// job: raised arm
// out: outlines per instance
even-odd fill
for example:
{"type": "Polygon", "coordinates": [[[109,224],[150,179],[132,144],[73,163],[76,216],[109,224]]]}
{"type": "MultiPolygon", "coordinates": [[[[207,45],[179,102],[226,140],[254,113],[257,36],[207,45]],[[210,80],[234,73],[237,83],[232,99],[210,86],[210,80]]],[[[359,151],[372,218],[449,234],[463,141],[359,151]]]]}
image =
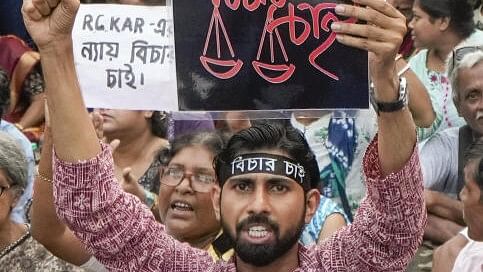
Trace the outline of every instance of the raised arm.
{"type": "Polygon", "coordinates": [[[206,271],[213,265],[211,257],[204,251],[192,248],[175,240],[164,232],[164,227],[156,222],[151,212],[138,198],[123,191],[114,177],[112,153],[109,146],[99,143],[93,126],[85,108],[80,91],[74,66],[71,31],[79,4],[79,0],[25,0],[23,8],[24,18],[27,28],[40,50],[49,106],[51,128],[55,150],[54,157],[54,197],[57,214],[82,242],[109,271],[206,271]]]}
{"type": "MultiPolygon", "coordinates": [[[[343,260],[341,266],[352,271],[404,271],[408,263],[414,255],[421,242],[426,218],[423,195],[422,176],[416,146],[416,128],[407,106],[399,110],[392,112],[379,112],[378,119],[379,133],[367,149],[363,164],[366,176],[367,194],[360,207],[353,223],[336,234],[319,248],[319,256],[325,259],[329,256],[343,260]]],[[[339,7],[335,10],[341,15],[355,17],[367,23],[361,24],[345,24],[339,23],[336,27],[338,41],[344,44],[369,51],[370,70],[375,89],[375,100],[382,102],[397,102],[399,83],[395,60],[396,54],[406,32],[405,17],[383,0],[356,0],[358,6],[342,5],[343,9],[339,7]]],[[[331,267],[327,270],[337,270],[338,267],[331,267]]]]}
{"type": "MultiPolygon", "coordinates": [[[[399,91],[399,81],[396,68],[395,58],[406,31],[405,17],[389,4],[381,0],[358,0],[354,2],[368,8],[345,5],[338,6],[345,8],[343,12],[336,10],[341,15],[347,15],[355,17],[363,21],[367,21],[367,24],[349,24],[338,23],[339,29],[332,29],[337,32],[337,39],[340,43],[365,50],[369,52],[370,73],[375,87],[375,100],[382,102],[393,102],[398,99],[399,91]]],[[[416,140],[415,125],[407,106],[401,110],[389,113],[380,112],[378,118],[379,130],[378,149],[382,172],[386,175],[402,168],[412,155],[416,140]]]]}
{"type": "Polygon", "coordinates": [[[55,143],[55,151],[61,160],[74,162],[91,158],[100,153],[100,146],[93,127],[83,102],[74,66],[74,61],[72,51],[72,40],[71,33],[74,21],[79,5],[79,0],[45,0],[39,1],[25,0],[22,10],[26,27],[39,49],[42,59],[42,65],[48,102],[51,114],[50,118],[52,130],[52,136],[55,143]]]}
{"type": "Polygon", "coordinates": [[[64,223],[59,220],[55,212],[52,183],[53,176],[52,171],[52,142],[50,134],[50,130],[47,126],[44,135],[44,140],[41,158],[38,168],[39,175],[35,179],[31,219],[32,226],[31,227],[32,236],[56,256],[62,259],[78,266],[87,262],[91,256],[87,251],[84,246],[67,227],[64,223]]]}

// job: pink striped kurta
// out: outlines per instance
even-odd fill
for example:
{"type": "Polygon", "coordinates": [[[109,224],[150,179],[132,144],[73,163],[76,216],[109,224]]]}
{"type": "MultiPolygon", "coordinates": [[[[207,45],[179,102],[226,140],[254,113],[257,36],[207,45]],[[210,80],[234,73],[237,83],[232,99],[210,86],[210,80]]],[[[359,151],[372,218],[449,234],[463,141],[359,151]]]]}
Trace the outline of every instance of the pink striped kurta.
{"type": "MultiPolygon", "coordinates": [[[[235,261],[213,263],[208,253],[177,241],[165,233],[163,225],[157,223],[148,208],[139,201],[137,197],[124,193],[114,178],[112,157],[109,148],[103,144],[102,152],[92,159],[75,163],[67,163],[55,158],[55,201],[58,214],[101,262],[112,271],[200,271],[205,272],[236,271],[235,261]]],[[[363,163],[367,180],[367,196],[362,202],[353,224],[341,230],[326,242],[321,245],[309,248],[299,247],[299,268],[295,271],[356,271],[361,272],[394,271],[403,271],[421,243],[426,217],[423,196],[422,176],[416,147],[408,163],[398,172],[381,179],[377,149],[377,138],[368,147],[363,163]]]]}

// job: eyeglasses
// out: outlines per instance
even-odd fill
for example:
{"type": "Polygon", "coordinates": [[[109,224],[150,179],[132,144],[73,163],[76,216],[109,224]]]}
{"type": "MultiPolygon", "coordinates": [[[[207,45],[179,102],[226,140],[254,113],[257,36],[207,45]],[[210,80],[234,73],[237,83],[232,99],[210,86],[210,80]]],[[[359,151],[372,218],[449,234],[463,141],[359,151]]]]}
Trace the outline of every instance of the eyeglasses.
{"type": "Polygon", "coordinates": [[[186,173],[183,168],[173,167],[168,167],[163,169],[160,182],[165,185],[174,187],[180,184],[185,177],[191,182],[190,185],[194,191],[204,193],[209,192],[215,183],[216,178],[212,175],[203,173],[196,172],[192,173],[186,173]]]}
{"type": "Polygon", "coordinates": [[[453,71],[457,63],[458,63],[462,60],[465,55],[478,51],[483,51],[483,45],[479,45],[477,46],[472,46],[462,47],[454,50],[453,49],[451,58],[452,62],[451,69],[450,71],[453,71]]]}
{"type": "Polygon", "coordinates": [[[0,198],[2,196],[3,192],[9,189],[10,189],[11,186],[5,186],[7,187],[3,186],[0,186],[0,198]]]}

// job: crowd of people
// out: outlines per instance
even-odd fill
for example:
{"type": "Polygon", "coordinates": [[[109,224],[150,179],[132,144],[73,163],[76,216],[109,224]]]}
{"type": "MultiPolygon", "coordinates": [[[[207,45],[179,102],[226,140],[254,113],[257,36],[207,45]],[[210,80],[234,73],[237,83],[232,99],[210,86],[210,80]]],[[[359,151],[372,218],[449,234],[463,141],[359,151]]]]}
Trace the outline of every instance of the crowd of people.
{"type": "MultiPolygon", "coordinates": [[[[339,43],[368,52],[371,109],[320,111],[295,111],[283,120],[255,120],[243,112],[228,112],[222,115],[175,112],[86,108],[79,86],[73,55],[72,30],[80,0],[5,0],[0,5],[0,271],[398,271],[483,271],[483,97],[483,5],[481,0],[355,0],[356,6],[339,0],[334,9],[337,15],[357,18],[356,23],[332,22],[331,29],[339,43]],[[429,248],[432,252],[429,266],[415,266],[423,248],[429,248]]],[[[162,0],[121,0],[115,4],[166,5],[162,0]]],[[[84,1],[109,3],[115,1],[84,1]]]]}

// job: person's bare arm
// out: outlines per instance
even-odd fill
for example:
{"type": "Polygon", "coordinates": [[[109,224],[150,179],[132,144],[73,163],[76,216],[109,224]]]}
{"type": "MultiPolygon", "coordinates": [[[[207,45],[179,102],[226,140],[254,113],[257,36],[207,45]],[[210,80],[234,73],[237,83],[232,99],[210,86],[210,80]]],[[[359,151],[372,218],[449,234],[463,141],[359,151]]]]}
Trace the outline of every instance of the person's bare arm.
{"type": "MultiPolygon", "coordinates": [[[[392,102],[397,101],[399,84],[395,59],[400,45],[407,30],[404,16],[386,2],[378,2],[374,8],[383,13],[376,14],[370,7],[364,14],[355,7],[347,7],[343,15],[349,15],[371,23],[367,25],[357,24],[342,24],[340,29],[336,29],[338,41],[343,44],[369,51],[370,74],[374,84],[376,101],[383,102],[392,102]]],[[[402,110],[388,113],[380,112],[378,118],[379,131],[378,146],[380,163],[384,175],[397,171],[405,165],[413,153],[416,142],[416,128],[408,108],[404,106],[402,110]]],[[[357,3],[364,5],[369,1],[358,0],[357,3]]]]}
{"type": "Polygon", "coordinates": [[[87,262],[91,256],[87,251],[84,246],[65,225],[58,218],[55,212],[53,196],[53,190],[51,182],[52,178],[52,141],[50,135],[50,129],[47,127],[44,134],[44,142],[38,169],[40,176],[35,179],[31,219],[32,224],[31,229],[32,236],[56,256],[75,265],[81,265],[87,262]]]}
{"type": "MultiPolygon", "coordinates": [[[[407,106],[395,112],[380,112],[378,116],[379,136],[368,146],[363,162],[368,194],[361,204],[352,224],[341,229],[319,247],[317,252],[322,259],[343,257],[342,265],[331,267],[329,263],[325,269],[334,271],[341,267],[349,267],[353,271],[403,271],[416,252],[421,242],[426,221],[421,170],[416,145],[416,127],[407,106]]],[[[358,5],[337,5],[336,12],[340,15],[356,18],[360,23],[349,23],[334,22],[331,28],[337,32],[336,38],[342,44],[369,51],[369,64],[375,90],[375,100],[381,102],[395,102],[399,96],[399,82],[396,69],[395,58],[406,31],[406,18],[389,4],[382,0],[353,0],[358,5]]]]}
{"type": "Polygon", "coordinates": [[[91,158],[101,152],[100,145],[83,101],[74,65],[73,49],[71,33],[75,16],[79,6],[79,0],[60,0],[39,1],[25,0],[22,9],[25,25],[39,49],[42,59],[42,66],[44,77],[46,93],[48,99],[53,139],[57,156],[64,161],[74,162],[91,158]]]}
{"type": "Polygon", "coordinates": [[[317,240],[317,244],[321,243],[326,239],[328,238],[338,230],[345,226],[346,226],[346,222],[344,216],[339,213],[333,213],[326,218],[325,222],[317,240]]]}
{"type": "Polygon", "coordinates": [[[445,272],[449,272],[453,271],[454,264],[459,253],[469,241],[462,235],[456,235],[446,243],[439,247],[435,250],[433,256],[432,271],[445,272]]]}
{"type": "Polygon", "coordinates": [[[403,76],[407,79],[408,85],[408,101],[409,109],[415,122],[416,126],[424,128],[430,127],[433,123],[436,117],[432,104],[431,100],[425,87],[413,71],[410,69],[405,70],[408,64],[402,57],[396,63],[396,67],[397,71],[404,72],[400,75],[403,76]]]}
{"type": "Polygon", "coordinates": [[[23,115],[21,119],[18,123],[19,125],[25,129],[35,126],[39,125],[43,122],[44,118],[44,110],[43,108],[44,104],[44,100],[45,94],[44,96],[43,92],[32,97],[31,103],[23,115]]]}
{"type": "Polygon", "coordinates": [[[107,145],[101,144],[97,138],[94,128],[82,101],[74,65],[71,32],[79,4],[79,0],[25,0],[22,10],[27,28],[40,50],[49,105],[53,142],[55,147],[54,162],[54,195],[57,214],[105,267],[112,271],[151,271],[155,269],[179,271],[213,271],[213,262],[208,253],[188,246],[177,241],[166,233],[163,225],[157,223],[149,210],[134,196],[122,191],[114,176],[111,150],[107,145]],[[149,252],[148,256],[140,253],[149,252]]]}
{"type": "Polygon", "coordinates": [[[464,226],[458,224],[450,220],[442,218],[432,214],[428,214],[428,221],[424,231],[424,238],[433,242],[437,244],[441,244],[446,242],[452,238],[460,232],[464,227],[464,226]]]}
{"type": "Polygon", "coordinates": [[[425,200],[428,213],[430,213],[457,223],[460,225],[465,225],[463,217],[463,207],[462,202],[456,199],[450,197],[443,193],[429,190],[425,189],[425,200]]]}

